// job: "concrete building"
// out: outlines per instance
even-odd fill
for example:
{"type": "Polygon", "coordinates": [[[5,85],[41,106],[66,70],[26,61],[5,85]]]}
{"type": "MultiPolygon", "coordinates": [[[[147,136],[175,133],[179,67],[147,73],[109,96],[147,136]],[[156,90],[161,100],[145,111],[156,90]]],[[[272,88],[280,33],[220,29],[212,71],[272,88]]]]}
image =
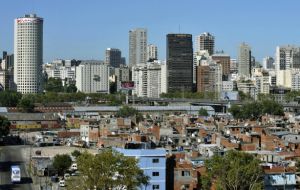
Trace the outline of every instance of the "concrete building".
{"type": "Polygon", "coordinates": [[[57,59],[58,60],[54,60],[50,63],[43,64],[43,70],[47,75],[48,79],[51,78],[58,78],[62,80],[64,86],[65,84],[65,82],[74,82],[75,80],[76,75],[75,77],[76,64],[72,63],[72,61],[71,60],[67,60],[57,59]]]}
{"type": "Polygon", "coordinates": [[[294,91],[299,91],[300,89],[300,71],[298,68],[297,70],[293,70],[291,73],[292,80],[291,81],[291,90],[294,91]]]}
{"type": "Polygon", "coordinates": [[[107,48],[105,52],[105,63],[111,67],[118,68],[122,63],[121,51],[119,49],[113,48],[107,48]]]}
{"type": "Polygon", "coordinates": [[[108,65],[107,65],[102,61],[88,60],[90,61],[82,61],[80,65],[76,67],[76,86],[79,92],[80,91],[86,93],[109,93],[109,70],[108,65]]]}
{"type": "Polygon", "coordinates": [[[148,97],[159,98],[161,93],[165,93],[166,88],[164,84],[164,81],[166,81],[166,74],[163,72],[166,72],[166,64],[158,61],[154,61],[156,62],[149,62],[146,64],[141,64],[134,67],[132,67],[132,80],[134,81],[135,85],[134,89],[133,90],[133,94],[137,95],[139,97],[148,97]]]}
{"type": "Polygon", "coordinates": [[[129,67],[123,66],[119,67],[121,68],[115,68],[115,74],[117,86],[117,91],[120,91],[121,89],[121,84],[122,82],[126,82],[130,81],[130,71],[129,67]]]}
{"type": "Polygon", "coordinates": [[[256,93],[259,94],[269,94],[270,90],[270,85],[269,78],[270,80],[269,73],[265,70],[264,70],[261,68],[257,68],[255,69],[254,70],[254,76],[256,88],[256,93]]]}
{"type": "Polygon", "coordinates": [[[267,70],[272,69],[276,68],[275,67],[274,62],[275,64],[275,61],[273,57],[268,56],[264,58],[263,59],[263,65],[262,63],[263,68],[267,70]]]}
{"type": "Polygon", "coordinates": [[[276,49],[276,58],[275,62],[276,78],[276,85],[278,86],[282,86],[287,88],[291,88],[292,86],[292,70],[299,69],[300,67],[300,47],[298,47],[287,45],[289,46],[278,46],[276,49]]]}
{"type": "Polygon", "coordinates": [[[1,89],[6,90],[13,90],[15,89],[14,82],[14,75],[13,71],[14,65],[14,55],[8,55],[4,50],[1,63],[0,74],[0,79],[1,89]]]}
{"type": "Polygon", "coordinates": [[[213,60],[217,62],[216,63],[221,65],[222,66],[223,80],[227,80],[230,73],[230,56],[226,54],[225,55],[222,51],[222,53],[213,54],[212,57],[213,60]]]}
{"type": "Polygon", "coordinates": [[[222,66],[218,64],[215,64],[211,65],[201,65],[197,67],[197,92],[221,92],[222,88],[222,66]]]}
{"type": "Polygon", "coordinates": [[[213,55],[214,53],[214,43],[215,45],[214,40],[215,42],[214,36],[207,32],[206,32],[196,37],[196,51],[200,51],[204,50],[208,51],[209,55],[213,55]]]}
{"type": "Polygon", "coordinates": [[[230,92],[234,90],[234,82],[232,81],[222,81],[222,92],[230,92]]]}
{"type": "Polygon", "coordinates": [[[168,75],[167,73],[168,87],[168,92],[181,91],[188,91],[188,92],[192,91],[193,83],[193,55],[192,34],[167,34],[167,67],[168,75]]]}
{"type": "Polygon", "coordinates": [[[255,98],[257,94],[256,90],[256,86],[254,82],[251,80],[241,80],[237,82],[237,86],[238,90],[244,92],[242,93],[248,94],[253,98],[255,98]]]}
{"type": "Polygon", "coordinates": [[[243,42],[239,47],[238,58],[238,72],[239,76],[250,77],[251,75],[251,50],[250,46],[243,42]]]}
{"type": "Polygon", "coordinates": [[[166,188],[166,150],[164,149],[145,149],[147,148],[142,146],[142,145],[146,143],[142,143],[141,146],[133,146],[131,146],[136,148],[134,149],[129,146],[128,146],[124,148],[116,148],[117,151],[125,155],[126,156],[133,157],[137,158],[139,162],[138,163],[139,167],[144,171],[144,174],[150,177],[149,182],[146,186],[139,187],[140,190],[165,190],[166,188]]]}
{"type": "Polygon", "coordinates": [[[238,73],[238,63],[237,59],[230,59],[230,73],[238,73]]]}
{"type": "Polygon", "coordinates": [[[152,60],[157,60],[158,58],[158,49],[156,45],[150,44],[147,46],[147,61],[152,60]]]}
{"type": "Polygon", "coordinates": [[[142,28],[138,28],[129,31],[129,65],[130,67],[134,66],[138,64],[142,64],[146,63],[147,55],[147,29],[142,28]]]}
{"type": "Polygon", "coordinates": [[[43,52],[43,19],[39,17],[38,18],[35,14],[31,14],[15,19],[14,24],[14,53],[15,57],[14,62],[14,82],[17,88],[17,91],[23,94],[30,93],[38,93],[42,91],[42,74],[43,52]]]}

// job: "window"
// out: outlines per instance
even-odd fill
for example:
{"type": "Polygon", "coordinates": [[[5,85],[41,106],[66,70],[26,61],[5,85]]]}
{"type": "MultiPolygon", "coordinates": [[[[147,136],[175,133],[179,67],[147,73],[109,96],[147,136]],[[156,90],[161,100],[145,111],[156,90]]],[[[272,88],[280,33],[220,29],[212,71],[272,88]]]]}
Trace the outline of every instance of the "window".
{"type": "Polygon", "coordinates": [[[152,158],[152,163],[159,163],[159,159],[157,158],[153,159],[152,158]]]}
{"type": "Polygon", "coordinates": [[[159,172],[152,172],[152,176],[159,176],[159,172]]]}
{"type": "Polygon", "coordinates": [[[159,185],[153,185],[152,188],[154,190],[159,190],[159,185]]]}
{"type": "Polygon", "coordinates": [[[190,176],[190,171],[182,171],[182,176],[190,176]]]}

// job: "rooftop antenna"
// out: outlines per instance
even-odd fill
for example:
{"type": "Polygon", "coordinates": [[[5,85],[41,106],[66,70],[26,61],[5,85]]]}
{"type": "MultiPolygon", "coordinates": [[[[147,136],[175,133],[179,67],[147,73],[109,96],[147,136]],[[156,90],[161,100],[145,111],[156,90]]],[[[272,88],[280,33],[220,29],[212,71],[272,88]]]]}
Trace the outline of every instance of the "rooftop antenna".
{"type": "Polygon", "coordinates": [[[179,25],[179,29],[178,27],[179,31],[180,34],[181,30],[180,32],[181,27],[180,29],[180,23],[179,25]]]}

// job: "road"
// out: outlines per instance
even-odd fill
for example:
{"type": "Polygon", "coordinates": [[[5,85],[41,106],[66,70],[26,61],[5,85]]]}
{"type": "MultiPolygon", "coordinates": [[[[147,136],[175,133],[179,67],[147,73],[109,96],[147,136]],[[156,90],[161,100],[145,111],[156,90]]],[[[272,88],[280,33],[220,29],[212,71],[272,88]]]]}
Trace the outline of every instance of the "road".
{"type": "Polygon", "coordinates": [[[25,164],[29,164],[25,162],[25,158],[22,155],[22,151],[21,153],[22,148],[25,148],[25,145],[8,145],[4,146],[0,146],[0,190],[34,190],[32,183],[32,180],[25,168],[25,164]],[[10,171],[11,165],[20,165],[21,173],[22,179],[21,177],[21,182],[18,184],[12,184],[11,181],[11,173],[10,171]]]}

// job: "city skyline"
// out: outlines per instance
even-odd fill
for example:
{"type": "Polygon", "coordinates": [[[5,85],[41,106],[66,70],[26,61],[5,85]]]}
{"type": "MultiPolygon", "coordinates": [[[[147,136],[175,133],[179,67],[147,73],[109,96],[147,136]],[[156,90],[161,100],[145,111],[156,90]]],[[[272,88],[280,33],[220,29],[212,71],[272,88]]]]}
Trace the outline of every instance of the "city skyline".
{"type": "Polygon", "coordinates": [[[132,1],[128,2],[118,1],[111,2],[91,1],[84,3],[79,0],[73,0],[72,3],[55,0],[38,1],[34,0],[22,1],[12,0],[1,3],[5,8],[0,14],[0,25],[2,29],[0,37],[0,51],[13,52],[13,23],[14,19],[30,13],[35,13],[45,19],[44,31],[44,63],[58,58],[67,59],[105,59],[104,52],[106,48],[118,48],[126,58],[128,63],[129,56],[128,51],[128,31],[135,28],[148,28],[148,43],[158,45],[159,59],[166,59],[166,34],[171,33],[191,33],[195,44],[195,37],[204,32],[209,32],[215,36],[215,50],[223,50],[233,58],[237,58],[238,47],[240,43],[245,42],[251,46],[257,61],[262,62],[263,57],[275,55],[276,46],[291,44],[292,45],[300,45],[300,40],[297,36],[300,30],[296,23],[296,19],[300,16],[296,8],[299,2],[289,1],[283,4],[278,2],[268,1],[245,2],[233,1],[229,2],[213,1],[187,1],[183,4],[178,1],[167,0],[162,2],[156,1],[148,2],[132,1]],[[284,25],[289,27],[281,27],[280,23],[284,25]],[[178,12],[184,13],[179,15],[178,12]]]}

